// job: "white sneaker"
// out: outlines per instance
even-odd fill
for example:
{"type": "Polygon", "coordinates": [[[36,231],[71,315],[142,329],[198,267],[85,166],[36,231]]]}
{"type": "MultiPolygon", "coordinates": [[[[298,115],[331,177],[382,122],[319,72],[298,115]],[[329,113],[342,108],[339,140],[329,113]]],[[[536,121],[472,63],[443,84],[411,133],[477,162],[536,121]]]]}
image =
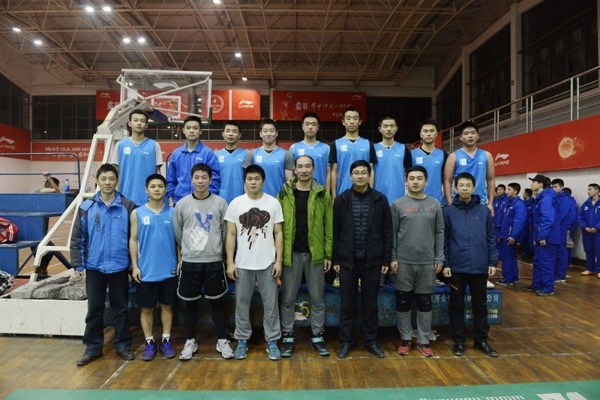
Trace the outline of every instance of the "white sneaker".
{"type": "Polygon", "coordinates": [[[493,288],[496,286],[493,283],[488,280],[487,281],[486,287],[489,288],[493,288]]]}
{"type": "Polygon", "coordinates": [[[184,347],[179,357],[180,360],[190,360],[195,352],[197,352],[198,348],[197,344],[195,339],[187,339],[185,343],[184,347]]]}
{"type": "Polygon", "coordinates": [[[226,359],[230,359],[234,357],[234,353],[230,345],[230,341],[226,339],[218,339],[216,346],[216,350],[220,353],[221,353],[222,357],[226,359]]]}

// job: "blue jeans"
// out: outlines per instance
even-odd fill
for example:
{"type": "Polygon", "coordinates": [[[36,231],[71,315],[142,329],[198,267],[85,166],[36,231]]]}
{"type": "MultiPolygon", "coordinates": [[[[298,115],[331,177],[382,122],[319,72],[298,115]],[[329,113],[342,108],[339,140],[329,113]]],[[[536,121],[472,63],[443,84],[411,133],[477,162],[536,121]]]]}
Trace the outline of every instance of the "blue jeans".
{"type": "Polygon", "coordinates": [[[120,352],[130,349],[132,340],[129,320],[128,307],[129,271],[126,269],[120,272],[109,274],[105,274],[96,270],[86,270],[86,287],[88,299],[88,311],[86,317],[86,326],[82,342],[87,346],[85,353],[93,355],[102,355],[104,342],[104,314],[107,288],[109,294],[110,306],[113,314],[115,334],[113,344],[116,350],[120,352]]]}

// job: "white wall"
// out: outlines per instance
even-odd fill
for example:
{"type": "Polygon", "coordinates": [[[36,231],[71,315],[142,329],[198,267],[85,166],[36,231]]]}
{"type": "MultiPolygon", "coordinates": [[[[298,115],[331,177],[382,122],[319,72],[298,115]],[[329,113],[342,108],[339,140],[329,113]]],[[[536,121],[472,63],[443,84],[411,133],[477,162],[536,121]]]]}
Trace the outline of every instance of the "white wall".
{"type": "MultiPolygon", "coordinates": [[[[565,186],[571,188],[573,196],[576,200],[578,207],[588,198],[587,193],[587,188],[590,183],[596,183],[600,184],[600,168],[591,168],[589,169],[583,169],[564,171],[547,172],[539,171],[542,174],[552,179],[560,178],[565,182],[565,186]]],[[[506,185],[510,183],[515,182],[521,185],[521,196],[525,188],[530,188],[532,182],[527,178],[535,176],[538,172],[533,172],[528,174],[509,175],[496,177],[496,186],[501,183],[506,185]]],[[[573,250],[573,256],[580,259],[585,259],[585,253],[582,246],[580,233],[578,232],[575,237],[575,247],[573,250]]]]}

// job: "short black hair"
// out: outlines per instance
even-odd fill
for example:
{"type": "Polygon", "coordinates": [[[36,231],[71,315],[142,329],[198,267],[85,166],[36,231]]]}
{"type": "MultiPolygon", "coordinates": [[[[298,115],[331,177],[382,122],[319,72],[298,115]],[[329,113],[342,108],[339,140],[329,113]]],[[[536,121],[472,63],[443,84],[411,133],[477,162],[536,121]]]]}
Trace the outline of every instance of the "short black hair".
{"type": "Polygon", "coordinates": [[[571,196],[572,194],[572,190],[568,187],[564,187],[563,190],[565,192],[569,195],[571,196]]]}
{"type": "Polygon", "coordinates": [[[371,168],[370,164],[367,161],[363,160],[357,160],[352,163],[350,167],[350,173],[352,173],[352,172],[355,168],[363,166],[366,167],[369,174],[371,173],[371,168]]]}
{"type": "Polygon", "coordinates": [[[437,131],[439,132],[440,129],[438,125],[437,121],[431,118],[428,118],[421,122],[419,126],[419,132],[421,131],[424,125],[434,125],[437,131]]]}
{"type": "Polygon", "coordinates": [[[456,188],[457,187],[458,181],[461,179],[467,179],[472,181],[473,186],[477,185],[476,184],[476,181],[474,176],[467,172],[465,172],[458,174],[454,179],[454,183],[456,188]]]}
{"type": "Polygon", "coordinates": [[[141,109],[134,109],[129,113],[129,117],[128,118],[130,122],[132,117],[135,114],[140,114],[145,116],[146,118],[146,122],[148,122],[149,118],[148,114],[143,110],[141,109]]]}
{"type": "Polygon", "coordinates": [[[515,182],[513,182],[508,184],[508,187],[510,187],[515,191],[517,195],[519,194],[521,189],[521,185],[515,182]]]}
{"type": "Polygon", "coordinates": [[[145,185],[147,188],[148,186],[152,180],[161,180],[166,187],[166,183],[167,184],[165,177],[160,174],[159,174],[155,173],[157,174],[152,174],[147,177],[145,185]]]}
{"type": "Polygon", "coordinates": [[[197,163],[199,164],[195,164],[191,169],[191,175],[193,178],[194,173],[198,171],[202,171],[207,173],[209,177],[213,178],[212,177],[212,170],[210,166],[206,164],[202,163],[197,163]]]}
{"type": "Polygon", "coordinates": [[[197,122],[199,125],[201,130],[202,128],[202,122],[200,117],[194,115],[190,115],[184,119],[183,123],[184,127],[186,123],[192,121],[197,122]]]}
{"type": "Polygon", "coordinates": [[[276,122],[272,119],[268,118],[263,118],[261,121],[260,126],[260,130],[262,130],[264,126],[269,124],[274,126],[276,131],[278,130],[276,122]]]}
{"type": "Polygon", "coordinates": [[[496,190],[498,188],[504,188],[502,189],[506,190],[506,185],[502,184],[500,184],[496,186],[496,190]]]}
{"type": "Polygon", "coordinates": [[[600,185],[599,185],[596,183],[592,183],[587,186],[590,187],[591,187],[595,189],[596,190],[600,191],[600,185]]]}
{"type": "Polygon", "coordinates": [[[467,120],[461,124],[458,130],[460,133],[461,135],[463,131],[468,128],[473,128],[478,132],[479,130],[478,125],[474,122],[471,120],[467,120]]]}
{"type": "Polygon", "coordinates": [[[313,118],[317,119],[318,124],[320,125],[321,123],[320,119],[317,113],[312,111],[309,111],[304,114],[301,120],[302,124],[306,118],[313,118]]]}
{"type": "Polygon", "coordinates": [[[423,166],[417,165],[416,166],[412,166],[406,169],[405,174],[405,178],[407,178],[410,172],[422,172],[427,180],[427,171],[423,166]]]}
{"type": "Polygon", "coordinates": [[[225,121],[223,125],[223,131],[227,125],[231,125],[237,127],[239,132],[241,133],[241,127],[239,123],[235,121],[231,120],[227,120],[229,121],[225,121]]]}
{"type": "Polygon", "coordinates": [[[551,185],[553,185],[558,184],[562,189],[564,186],[564,182],[563,180],[559,178],[556,178],[551,181],[551,185]]]}
{"type": "Polygon", "coordinates": [[[251,173],[258,173],[261,177],[264,182],[265,178],[265,173],[264,169],[260,166],[256,164],[251,164],[244,169],[244,180],[245,180],[248,174],[251,173]]]}
{"type": "Polygon", "coordinates": [[[533,193],[532,189],[528,188],[525,188],[524,190],[524,194],[525,193],[530,197],[534,196],[533,195],[533,193]]]}
{"type": "Polygon", "coordinates": [[[393,120],[396,125],[397,125],[397,121],[396,118],[389,116],[385,116],[379,120],[379,121],[378,125],[380,128],[384,120],[393,120]]]}
{"type": "Polygon", "coordinates": [[[299,158],[304,157],[309,158],[314,168],[314,164],[315,166],[314,159],[310,156],[305,154],[300,156],[299,156],[295,159],[294,164],[296,166],[297,166],[297,162],[299,158]]]}
{"type": "Polygon", "coordinates": [[[357,112],[359,116],[360,119],[361,117],[360,111],[356,108],[354,107],[350,107],[345,110],[344,111],[342,115],[343,118],[341,119],[344,119],[347,112],[357,112]]]}
{"type": "Polygon", "coordinates": [[[96,178],[98,178],[102,173],[109,172],[113,172],[118,180],[119,179],[119,175],[118,170],[113,164],[106,163],[101,165],[98,169],[96,174],[96,178]]]}

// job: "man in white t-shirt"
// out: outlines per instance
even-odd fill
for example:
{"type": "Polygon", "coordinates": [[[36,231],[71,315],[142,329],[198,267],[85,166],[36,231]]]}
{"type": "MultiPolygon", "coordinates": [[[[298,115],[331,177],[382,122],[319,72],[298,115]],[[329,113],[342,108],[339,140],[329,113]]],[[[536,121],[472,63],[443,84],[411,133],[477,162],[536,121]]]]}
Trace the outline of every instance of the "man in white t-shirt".
{"type": "Polygon", "coordinates": [[[230,203],[225,216],[227,223],[226,250],[227,254],[227,276],[236,282],[235,296],[236,300],[235,323],[236,327],[234,335],[238,342],[234,355],[235,359],[245,359],[252,330],[250,318],[250,307],[255,287],[258,283],[264,310],[263,324],[268,356],[272,360],[279,360],[281,356],[277,343],[281,336],[278,300],[277,279],[281,276],[283,252],[283,214],[279,201],[262,191],[266,173],[260,165],[251,164],[244,169],[244,182],[246,189],[246,194],[237,197],[230,203]]]}

